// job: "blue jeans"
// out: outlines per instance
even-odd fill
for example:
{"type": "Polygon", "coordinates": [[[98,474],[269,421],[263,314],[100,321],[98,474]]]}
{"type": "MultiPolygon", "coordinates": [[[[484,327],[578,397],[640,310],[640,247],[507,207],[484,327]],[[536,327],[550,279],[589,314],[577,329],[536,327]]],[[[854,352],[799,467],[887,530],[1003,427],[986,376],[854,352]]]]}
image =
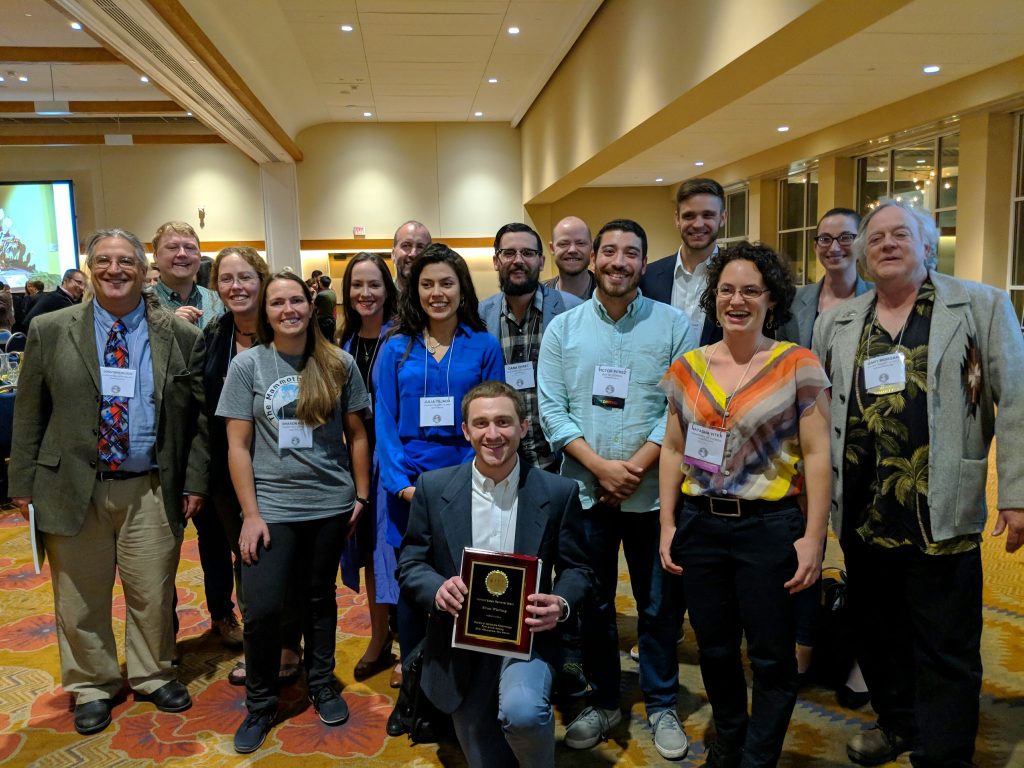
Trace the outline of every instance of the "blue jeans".
{"type": "Polygon", "coordinates": [[[774,766],[778,762],[797,694],[793,602],[784,584],[797,572],[797,557],[792,543],[804,534],[804,517],[795,503],[791,506],[735,518],[711,515],[686,501],[677,513],[677,532],[671,549],[674,562],[683,567],[690,620],[697,639],[701,672],[720,742],[734,749],[743,748],[743,766],[774,766]],[[741,656],[741,640],[745,633],[753,680],[752,706],[748,716],[746,683],[741,656]]]}
{"type": "Polygon", "coordinates": [[[470,767],[524,766],[543,768],[554,765],[555,736],[553,715],[551,705],[552,667],[543,660],[536,657],[529,660],[504,659],[499,675],[489,680],[481,680],[451,715],[459,743],[470,767]]]}
{"type": "Polygon", "coordinates": [[[661,569],[658,551],[660,536],[659,512],[630,513],[601,503],[584,511],[584,527],[594,575],[592,601],[581,610],[584,670],[594,689],[592,704],[608,710],[618,708],[620,696],[620,663],[615,604],[615,596],[618,579],[618,557],[620,542],[624,551],[638,618],[637,628],[640,654],[639,669],[640,685],[648,716],[676,707],[678,692],[678,665],[677,642],[685,608],[682,579],[661,569]]]}

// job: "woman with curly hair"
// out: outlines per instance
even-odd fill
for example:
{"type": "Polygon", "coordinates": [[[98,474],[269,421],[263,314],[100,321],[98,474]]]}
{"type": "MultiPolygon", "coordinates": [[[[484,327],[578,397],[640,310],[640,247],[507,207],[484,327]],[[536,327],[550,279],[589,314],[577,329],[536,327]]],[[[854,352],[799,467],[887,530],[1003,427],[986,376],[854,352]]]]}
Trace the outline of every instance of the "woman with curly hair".
{"type": "MultiPolygon", "coordinates": [[[[404,534],[418,476],[423,472],[464,463],[472,458],[472,448],[462,433],[459,410],[463,396],[476,385],[486,380],[503,380],[503,357],[500,342],[486,331],[478,312],[478,299],[464,258],[442,243],[435,243],[427,247],[411,268],[406,289],[400,294],[397,323],[381,349],[375,406],[375,423],[381,484],[386,492],[388,511],[387,542],[397,549],[404,534]]],[[[405,659],[425,635],[426,617],[403,595],[398,602],[399,649],[405,659]]],[[[389,734],[398,735],[404,731],[395,716],[389,722],[389,734]]]]}
{"type": "Polygon", "coordinates": [[[722,326],[723,341],[690,351],[672,365],[660,385],[669,399],[670,413],[660,459],[661,557],[665,570],[683,575],[690,618],[698,643],[701,670],[717,732],[706,766],[775,766],[798,693],[792,595],[814,584],[819,576],[830,502],[831,480],[828,379],[814,354],[796,344],[769,339],[772,329],[787,320],[795,288],[779,257],[765,245],[740,242],[715,256],[708,268],[708,283],[700,306],[722,326]],[[744,633],[753,676],[753,703],[749,714],[740,647],[744,633]],[[807,493],[806,518],[799,505],[798,496],[807,493]]]}

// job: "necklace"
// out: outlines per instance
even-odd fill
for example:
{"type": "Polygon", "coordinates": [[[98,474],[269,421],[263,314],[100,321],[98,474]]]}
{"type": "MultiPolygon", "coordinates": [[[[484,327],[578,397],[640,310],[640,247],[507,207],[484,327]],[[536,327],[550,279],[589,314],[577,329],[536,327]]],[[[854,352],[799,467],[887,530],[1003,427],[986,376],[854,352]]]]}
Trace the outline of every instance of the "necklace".
{"type": "Polygon", "coordinates": [[[426,338],[425,345],[428,351],[431,355],[435,354],[438,349],[442,346],[449,346],[450,342],[445,344],[435,338],[433,344],[429,343],[434,337],[425,331],[426,338]]]}
{"type": "Polygon", "coordinates": [[[251,333],[242,331],[235,327],[235,335],[246,337],[255,342],[257,335],[256,331],[251,333]]]}

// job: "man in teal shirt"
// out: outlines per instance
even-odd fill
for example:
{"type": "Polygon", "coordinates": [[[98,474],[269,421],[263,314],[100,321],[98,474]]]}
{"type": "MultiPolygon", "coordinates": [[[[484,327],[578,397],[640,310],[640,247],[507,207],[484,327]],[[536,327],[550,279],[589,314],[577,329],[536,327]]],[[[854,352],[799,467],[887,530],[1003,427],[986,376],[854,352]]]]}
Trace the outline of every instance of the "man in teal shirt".
{"type": "Polygon", "coordinates": [[[581,750],[596,745],[622,719],[619,707],[620,671],[615,611],[619,545],[624,548],[637,609],[640,650],[640,682],[656,749],[669,760],[684,757],[689,745],[676,715],[678,680],[676,645],[682,617],[682,580],[659,568],[659,501],[657,468],[667,415],[667,401],[657,385],[672,362],[696,345],[686,317],[671,306],[645,298],[637,288],[647,265],[647,237],[638,223],[620,218],[605,225],[596,236],[592,258],[597,285],[593,299],[552,319],[543,338],[538,365],[541,424],[553,450],[565,452],[561,474],[578,481],[586,531],[595,577],[595,604],[582,612],[584,670],[593,687],[592,704],[567,728],[565,744],[581,750]]]}
{"type": "Polygon", "coordinates": [[[201,253],[199,240],[193,228],[185,222],[170,221],[160,226],[153,238],[154,259],[161,275],[153,290],[160,303],[179,317],[203,329],[212,321],[224,314],[224,306],[216,292],[195,282],[200,267],[201,253]]]}

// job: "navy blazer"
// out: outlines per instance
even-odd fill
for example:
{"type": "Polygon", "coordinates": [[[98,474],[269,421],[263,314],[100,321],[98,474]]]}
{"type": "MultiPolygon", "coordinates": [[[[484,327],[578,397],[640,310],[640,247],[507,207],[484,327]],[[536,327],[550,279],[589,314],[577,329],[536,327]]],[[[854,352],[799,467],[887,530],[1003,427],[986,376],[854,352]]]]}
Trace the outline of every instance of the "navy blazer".
{"type": "MultiPolygon", "coordinates": [[[[671,305],[675,263],[679,253],[675,253],[667,257],[648,263],[646,271],[641,278],[639,286],[643,295],[656,301],[671,305]]],[[[716,318],[705,317],[698,346],[704,346],[722,340],[722,329],[717,324],[716,318]]]]}
{"type": "MultiPolygon", "coordinates": [[[[502,656],[451,648],[454,617],[435,608],[435,595],[443,582],[460,572],[464,547],[472,547],[472,462],[423,473],[418,478],[407,528],[399,558],[399,580],[402,593],[430,615],[424,657],[421,688],[440,710],[449,714],[458,708],[470,687],[481,675],[491,678],[499,674],[502,656]]],[[[583,548],[585,540],[577,482],[531,467],[521,461],[514,552],[538,556],[543,560],[539,592],[558,595],[567,601],[573,612],[579,608],[592,583],[592,572],[583,548]]],[[[554,665],[560,656],[558,629],[537,634],[534,639],[534,654],[554,665]]]]}

